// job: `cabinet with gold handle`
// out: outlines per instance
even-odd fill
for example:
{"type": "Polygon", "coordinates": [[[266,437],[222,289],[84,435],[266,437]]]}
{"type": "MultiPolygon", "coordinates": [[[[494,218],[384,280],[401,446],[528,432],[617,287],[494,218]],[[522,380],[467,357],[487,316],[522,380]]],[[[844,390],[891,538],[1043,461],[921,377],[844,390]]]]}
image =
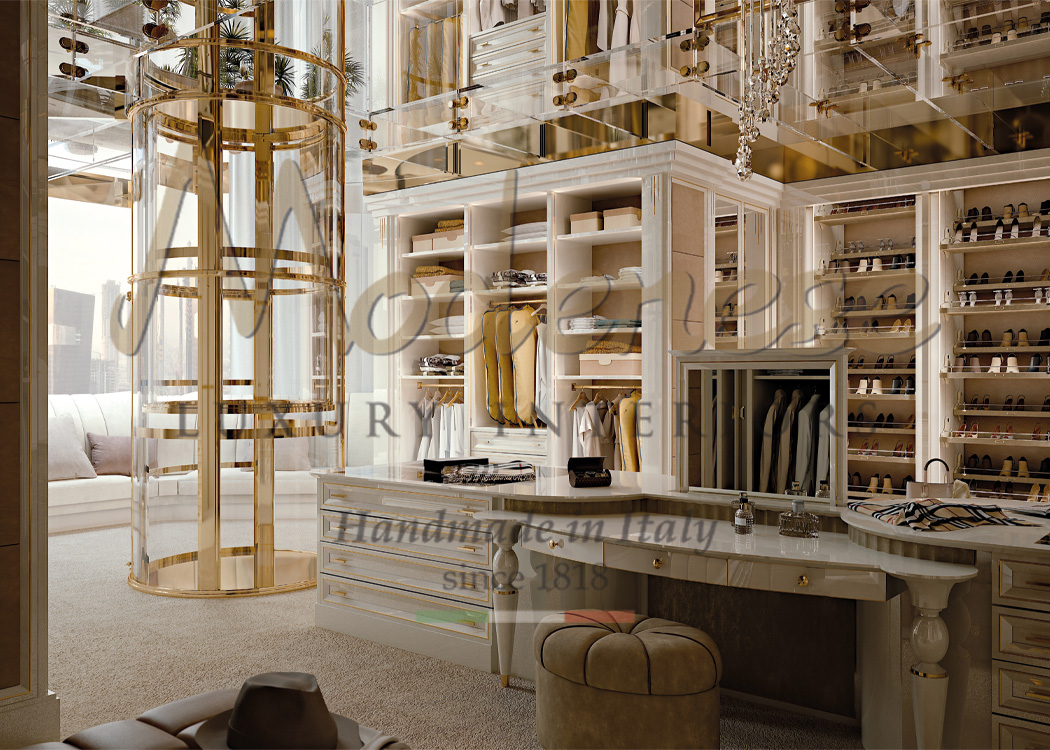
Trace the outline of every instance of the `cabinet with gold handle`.
{"type": "Polygon", "coordinates": [[[798,577],[797,584],[801,587],[805,587],[809,585],[809,579],[807,575],[803,574],[798,577]]]}
{"type": "Polygon", "coordinates": [[[1039,580],[1029,579],[1025,583],[1030,586],[1040,587],[1045,588],[1050,588],[1050,581],[1043,581],[1039,580]]]}
{"type": "Polygon", "coordinates": [[[462,545],[456,548],[461,551],[472,552],[476,552],[477,548],[472,546],[462,545]]]}
{"type": "Polygon", "coordinates": [[[664,558],[654,558],[652,565],[654,569],[660,569],[664,566],[665,562],[664,558]]]}
{"type": "Polygon", "coordinates": [[[1043,702],[1050,703],[1050,695],[1043,693],[1036,692],[1031,690],[1029,690],[1024,693],[1025,698],[1043,702]]]}
{"type": "Polygon", "coordinates": [[[549,549],[554,550],[559,547],[562,547],[564,544],[562,540],[557,540],[551,539],[548,543],[549,549]]]}

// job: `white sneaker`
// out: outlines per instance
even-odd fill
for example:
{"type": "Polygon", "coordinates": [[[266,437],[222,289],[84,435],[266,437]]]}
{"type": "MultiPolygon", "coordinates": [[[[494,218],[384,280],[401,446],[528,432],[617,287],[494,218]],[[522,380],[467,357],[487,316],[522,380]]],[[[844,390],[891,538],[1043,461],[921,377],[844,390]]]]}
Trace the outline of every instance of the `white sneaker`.
{"type": "Polygon", "coordinates": [[[990,366],[988,370],[989,373],[997,373],[1001,372],[1002,368],[1002,357],[998,355],[992,357],[990,366]]]}
{"type": "Polygon", "coordinates": [[[868,390],[868,379],[865,377],[860,380],[856,393],[858,395],[866,395],[868,390]]]}
{"type": "Polygon", "coordinates": [[[867,258],[863,258],[859,260],[859,264],[857,270],[858,273],[866,273],[869,269],[869,262],[867,258]]]}
{"type": "Polygon", "coordinates": [[[882,383],[881,378],[875,377],[872,382],[871,390],[870,391],[871,395],[881,395],[883,392],[882,387],[882,383]]]}
{"type": "Polygon", "coordinates": [[[1017,357],[1015,355],[1011,355],[1007,358],[1006,373],[1019,373],[1019,366],[1017,357]]]}
{"type": "Polygon", "coordinates": [[[1001,306],[1003,298],[1003,294],[1002,290],[995,290],[995,306],[1001,306]]]}
{"type": "Polygon", "coordinates": [[[883,262],[881,258],[876,257],[870,260],[870,271],[883,271],[883,262]]]}
{"type": "Polygon", "coordinates": [[[959,292],[959,307],[967,305],[968,296],[967,292],[959,292]]]}

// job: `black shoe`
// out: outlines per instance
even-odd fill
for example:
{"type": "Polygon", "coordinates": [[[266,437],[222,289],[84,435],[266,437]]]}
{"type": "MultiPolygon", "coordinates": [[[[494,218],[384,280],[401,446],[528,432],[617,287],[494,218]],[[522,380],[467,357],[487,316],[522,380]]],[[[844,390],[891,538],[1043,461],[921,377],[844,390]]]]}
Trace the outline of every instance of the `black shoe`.
{"type": "Polygon", "coordinates": [[[1023,395],[1018,397],[1015,407],[1015,410],[1020,411],[1024,411],[1025,402],[1025,398],[1023,395]]]}
{"type": "Polygon", "coordinates": [[[989,275],[986,271],[985,273],[983,273],[980,280],[980,284],[988,284],[989,282],[989,275]]]}
{"type": "Polygon", "coordinates": [[[854,413],[849,413],[848,416],[847,421],[849,425],[853,425],[855,422],[855,417],[854,413]]]}
{"type": "MultiPolygon", "coordinates": [[[[988,454],[985,454],[982,459],[981,464],[981,470],[985,472],[992,472],[992,465],[990,457],[988,454]]],[[[1047,458],[1048,466],[1050,466],[1050,459],[1047,458]]]]}
{"type": "Polygon", "coordinates": [[[1016,273],[1014,277],[1014,283],[1022,283],[1025,281],[1025,277],[1023,269],[1019,269],[1016,273]]]}
{"type": "Polygon", "coordinates": [[[1050,412],[1050,396],[1047,396],[1044,402],[1042,407],[1042,411],[1046,412],[1050,412]]]}
{"type": "Polygon", "coordinates": [[[847,313],[852,312],[856,305],[855,298],[851,296],[845,299],[842,308],[842,313],[847,313]]]}
{"type": "MultiPolygon", "coordinates": [[[[985,206],[981,211],[981,221],[989,221],[993,218],[991,210],[989,206],[985,206]]],[[[988,28],[990,29],[990,25],[988,28]]]]}
{"type": "Polygon", "coordinates": [[[968,344],[976,344],[979,340],[979,335],[976,329],[970,331],[967,335],[966,342],[968,344]]]}
{"type": "Polygon", "coordinates": [[[904,268],[916,268],[916,257],[914,254],[910,254],[905,257],[904,268]]]}
{"type": "Polygon", "coordinates": [[[914,309],[916,306],[916,299],[915,294],[909,294],[906,299],[905,305],[905,309],[914,309]]]}
{"type": "Polygon", "coordinates": [[[881,369],[886,366],[885,361],[886,360],[885,356],[879,356],[876,361],[875,366],[874,364],[874,369],[881,369]]]}
{"type": "Polygon", "coordinates": [[[987,346],[992,346],[992,338],[989,330],[985,329],[981,335],[981,341],[982,345],[987,346]]]}
{"type": "Polygon", "coordinates": [[[1045,214],[1050,214],[1050,200],[1046,200],[1041,203],[1040,210],[1040,214],[1047,215],[1045,214]]]}
{"type": "Polygon", "coordinates": [[[969,279],[967,283],[970,285],[975,285],[979,283],[979,278],[977,274],[973,273],[969,279]]]}
{"type": "Polygon", "coordinates": [[[901,394],[904,386],[903,380],[898,376],[893,379],[892,383],[891,392],[890,390],[891,395],[897,395],[901,394]]]}
{"type": "Polygon", "coordinates": [[[1039,346],[1050,346],[1050,328],[1044,328],[1040,334],[1039,346]]]}
{"type": "Polygon", "coordinates": [[[916,359],[914,355],[913,355],[909,361],[908,366],[907,364],[907,369],[915,369],[916,365],[916,359]]]}
{"type": "Polygon", "coordinates": [[[859,473],[855,472],[852,476],[850,481],[852,486],[857,488],[861,487],[861,477],[859,473]]]}
{"type": "Polygon", "coordinates": [[[888,428],[896,426],[895,419],[894,415],[891,413],[886,416],[886,418],[884,426],[888,428]]]}
{"type": "Polygon", "coordinates": [[[1043,476],[1050,476],[1050,458],[1044,458],[1040,465],[1039,473],[1043,476]]]}
{"type": "Polygon", "coordinates": [[[976,454],[972,454],[967,461],[966,467],[968,470],[973,469],[977,469],[979,465],[979,459],[976,454]]]}
{"type": "Polygon", "coordinates": [[[1008,271],[1005,276],[1003,280],[1003,284],[1008,284],[1013,283],[1013,272],[1008,271]]]}
{"type": "Polygon", "coordinates": [[[886,426],[886,419],[884,414],[880,413],[877,417],[874,423],[874,426],[876,429],[881,428],[886,426]]]}
{"type": "Polygon", "coordinates": [[[1027,372],[1039,372],[1040,368],[1042,364],[1042,357],[1038,354],[1034,354],[1031,359],[1030,365],[1028,368],[1027,372]]]}
{"type": "Polygon", "coordinates": [[[886,360],[885,367],[887,369],[892,369],[894,366],[894,356],[890,355],[886,360]]]}
{"type": "Polygon", "coordinates": [[[905,492],[907,491],[907,487],[909,483],[914,481],[913,477],[910,474],[903,479],[899,489],[905,492]]]}
{"type": "Polygon", "coordinates": [[[914,376],[908,376],[906,380],[904,392],[906,394],[914,394],[916,385],[914,376]]]}

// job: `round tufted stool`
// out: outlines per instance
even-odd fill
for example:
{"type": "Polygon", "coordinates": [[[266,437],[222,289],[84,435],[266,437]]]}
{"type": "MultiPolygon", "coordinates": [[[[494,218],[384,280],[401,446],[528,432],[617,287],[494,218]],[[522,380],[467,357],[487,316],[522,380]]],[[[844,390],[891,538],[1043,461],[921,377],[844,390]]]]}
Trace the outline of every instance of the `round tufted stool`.
{"type": "Polygon", "coordinates": [[[533,640],[537,665],[537,735],[542,748],[717,748],[719,744],[719,706],[720,654],[712,639],[702,631],[676,622],[623,612],[580,610],[546,616],[538,626],[533,640]]]}

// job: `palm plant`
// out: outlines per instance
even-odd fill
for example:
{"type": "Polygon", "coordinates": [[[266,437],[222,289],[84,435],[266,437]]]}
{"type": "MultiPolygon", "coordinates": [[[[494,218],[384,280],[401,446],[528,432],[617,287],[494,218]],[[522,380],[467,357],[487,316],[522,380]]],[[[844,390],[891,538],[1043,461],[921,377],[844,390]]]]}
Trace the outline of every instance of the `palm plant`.
{"type": "Polygon", "coordinates": [[[100,29],[75,23],[74,21],[93,23],[97,17],[93,6],[90,0],[49,0],[48,7],[49,14],[56,17],[53,21],[80,34],[102,38],[106,38],[110,35],[100,29]]]}
{"type": "MultiPolygon", "coordinates": [[[[363,83],[364,75],[364,64],[354,59],[350,52],[346,52],[343,60],[344,74],[347,80],[346,95],[347,100],[358,90],[363,83]]],[[[322,80],[322,70],[317,66],[309,64],[301,89],[301,96],[305,99],[314,99],[322,95],[323,91],[322,80]]],[[[325,27],[320,45],[311,51],[315,57],[327,60],[331,59],[333,48],[333,36],[326,17],[322,23],[325,27]]]]}

